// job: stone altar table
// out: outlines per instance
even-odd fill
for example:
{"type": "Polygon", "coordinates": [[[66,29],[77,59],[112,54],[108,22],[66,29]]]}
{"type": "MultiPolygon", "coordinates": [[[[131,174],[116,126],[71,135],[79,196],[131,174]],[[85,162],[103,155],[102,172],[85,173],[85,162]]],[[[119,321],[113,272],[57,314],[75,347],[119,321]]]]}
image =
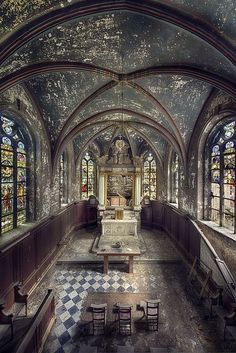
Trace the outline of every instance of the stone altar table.
{"type": "Polygon", "coordinates": [[[101,223],[102,227],[102,236],[123,235],[127,236],[128,235],[133,236],[137,236],[137,223],[138,225],[137,219],[125,219],[121,220],[115,219],[102,219],[101,223]]]}

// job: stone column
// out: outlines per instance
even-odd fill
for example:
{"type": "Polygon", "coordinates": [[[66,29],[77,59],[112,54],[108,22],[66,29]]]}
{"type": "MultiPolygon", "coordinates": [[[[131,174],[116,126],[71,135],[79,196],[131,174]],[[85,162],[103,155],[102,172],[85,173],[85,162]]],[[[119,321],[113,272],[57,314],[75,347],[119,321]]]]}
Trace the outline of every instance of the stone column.
{"type": "Polygon", "coordinates": [[[101,172],[100,171],[99,178],[99,183],[98,194],[99,198],[98,213],[98,219],[97,217],[98,222],[98,226],[100,229],[101,232],[101,220],[102,220],[105,209],[105,186],[106,178],[105,173],[101,172]]]}
{"type": "Polygon", "coordinates": [[[141,174],[140,172],[136,172],[135,175],[135,192],[134,205],[135,209],[136,207],[140,208],[141,196],[141,174]]]}
{"type": "Polygon", "coordinates": [[[137,221],[137,231],[139,232],[141,227],[140,216],[141,206],[140,201],[141,203],[141,171],[136,171],[135,174],[135,182],[134,205],[134,209],[135,217],[137,221]]]}
{"type": "Polygon", "coordinates": [[[99,178],[99,206],[100,210],[101,208],[105,208],[105,175],[104,173],[100,173],[99,178]]]}

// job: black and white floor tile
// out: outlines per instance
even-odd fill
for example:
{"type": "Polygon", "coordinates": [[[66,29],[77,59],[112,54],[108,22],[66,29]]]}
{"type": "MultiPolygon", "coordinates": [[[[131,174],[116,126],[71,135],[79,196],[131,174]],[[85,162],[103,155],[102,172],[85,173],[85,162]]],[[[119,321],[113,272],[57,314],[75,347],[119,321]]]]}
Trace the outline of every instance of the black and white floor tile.
{"type": "Polygon", "coordinates": [[[137,286],[131,278],[128,280],[126,274],[118,271],[109,271],[109,274],[105,274],[90,270],[69,270],[63,269],[61,270],[57,270],[56,285],[58,289],[59,297],[56,306],[56,322],[47,341],[44,349],[44,353],[72,353],[79,352],[79,347],[74,339],[76,334],[78,334],[77,325],[80,319],[83,300],[89,292],[128,292],[132,293],[137,292],[137,286]]]}

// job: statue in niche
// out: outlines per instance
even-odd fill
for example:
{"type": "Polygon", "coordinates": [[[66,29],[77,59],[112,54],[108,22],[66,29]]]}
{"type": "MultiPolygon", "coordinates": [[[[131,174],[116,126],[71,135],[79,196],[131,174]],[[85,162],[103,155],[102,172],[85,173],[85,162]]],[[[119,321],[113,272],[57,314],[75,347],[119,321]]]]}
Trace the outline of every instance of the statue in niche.
{"type": "Polygon", "coordinates": [[[98,165],[106,165],[108,161],[108,157],[109,159],[108,155],[104,155],[102,156],[97,158],[97,161],[98,165]]]}
{"type": "Polygon", "coordinates": [[[139,167],[143,166],[144,159],[143,156],[133,156],[133,162],[134,166],[141,166],[139,167]]]}
{"type": "Polygon", "coordinates": [[[127,164],[131,163],[131,162],[128,151],[129,147],[129,146],[124,140],[120,139],[119,139],[117,140],[116,140],[112,147],[113,163],[116,164],[127,164]]]}

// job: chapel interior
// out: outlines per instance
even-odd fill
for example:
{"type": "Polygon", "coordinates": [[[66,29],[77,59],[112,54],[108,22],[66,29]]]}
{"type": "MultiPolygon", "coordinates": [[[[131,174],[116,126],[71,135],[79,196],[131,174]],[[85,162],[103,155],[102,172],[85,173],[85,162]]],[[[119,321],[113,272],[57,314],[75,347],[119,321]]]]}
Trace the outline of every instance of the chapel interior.
{"type": "Polygon", "coordinates": [[[234,0],[138,0],[2,0],[0,6],[0,215],[0,353],[111,353],[116,352],[203,353],[236,352],[236,215],[235,188],[236,128],[236,70],[235,66],[236,4],[234,0]]]}

